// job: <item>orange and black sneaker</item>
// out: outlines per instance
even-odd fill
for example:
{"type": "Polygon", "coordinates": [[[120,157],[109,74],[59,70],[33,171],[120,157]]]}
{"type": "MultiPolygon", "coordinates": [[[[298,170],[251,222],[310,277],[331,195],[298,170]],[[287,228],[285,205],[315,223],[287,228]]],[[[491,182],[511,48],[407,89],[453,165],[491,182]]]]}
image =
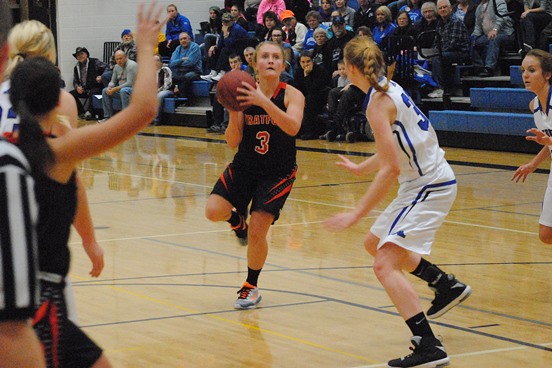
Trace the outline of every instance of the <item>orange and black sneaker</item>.
{"type": "Polygon", "coordinates": [[[246,280],[241,289],[236,293],[239,295],[237,299],[234,304],[234,308],[243,310],[250,309],[254,309],[258,303],[262,300],[258,287],[254,286],[250,284],[246,280]]]}
{"type": "Polygon", "coordinates": [[[240,220],[239,224],[235,226],[231,226],[231,228],[235,233],[241,245],[246,246],[248,243],[248,227],[245,216],[239,215],[240,216],[240,220]]]}

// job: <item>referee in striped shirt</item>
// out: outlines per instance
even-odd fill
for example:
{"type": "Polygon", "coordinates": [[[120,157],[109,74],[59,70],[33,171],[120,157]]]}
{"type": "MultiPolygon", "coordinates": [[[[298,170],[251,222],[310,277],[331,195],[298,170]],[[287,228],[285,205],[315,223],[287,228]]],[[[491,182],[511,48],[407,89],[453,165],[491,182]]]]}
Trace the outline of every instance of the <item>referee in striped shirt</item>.
{"type": "MultiPolygon", "coordinates": [[[[38,339],[30,323],[39,297],[37,275],[38,264],[35,228],[38,210],[34,195],[34,183],[30,174],[30,166],[21,151],[14,145],[0,138],[0,367],[45,367],[45,359],[38,339]]],[[[7,35],[11,25],[11,13],[6,0],[0,0],[0,76],[3,75],[8,53],[7,35]]]]}

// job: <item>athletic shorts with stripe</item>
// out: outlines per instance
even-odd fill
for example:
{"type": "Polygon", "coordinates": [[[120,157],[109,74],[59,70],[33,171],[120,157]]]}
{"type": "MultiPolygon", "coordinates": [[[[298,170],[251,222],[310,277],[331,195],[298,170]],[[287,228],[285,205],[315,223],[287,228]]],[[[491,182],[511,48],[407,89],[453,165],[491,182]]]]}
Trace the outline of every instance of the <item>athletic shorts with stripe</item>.
{"type": "Polygon", "coordinates": [[[263,211],[274,215],[274,223],[279,218],[280,212],[284,205],[286,200],[290,193],[294,182],[296,178],[297,167],[295,166],[287,175],[280,177],[255,175],[243,170],[241,170],[231,163],[227,167],[213,188],[211,194],[216,194],[226,199],[235,207],[239,214],[245,215],[249,204],[251,202],[250,213],[257,211],[263,211]]]}
{"type": "Polygon", "coordinates": [[[41,280],[41,303],[35,314],[33,322],[33,327],[39,338],[43,346],[48,367],[55,368],[91,367],[102,356],[102,351],[81,329],[68,319],[66,306],[64,296],[64,283],[54,283],[41,280]]]}
{"type": "Polygon", "coordinates": [[[444,221],[456,197],[457,187],[455,176],[448,163],[444,162],[436,170],[414,180],[401,184],[397,196],[377,219],[369,231],[379,238],[378,249],[387,242],[396,244],[403,248],[419,254],[426,255],[430,254],[433,242],[437,231],[444,221]]]}

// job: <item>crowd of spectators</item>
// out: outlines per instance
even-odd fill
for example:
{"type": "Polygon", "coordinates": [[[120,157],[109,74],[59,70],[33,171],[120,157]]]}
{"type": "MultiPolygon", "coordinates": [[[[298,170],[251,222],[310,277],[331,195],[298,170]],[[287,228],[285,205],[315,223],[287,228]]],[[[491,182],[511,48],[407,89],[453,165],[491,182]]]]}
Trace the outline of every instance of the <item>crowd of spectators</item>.
{"type": "MultiPolygon", "coordinates": [[[[350,87],[338,86],[337,81],[342,75],[339,68],[344,47],[356,35],[366,35],[372,38],[385,53],[390,54],[389,40],[400,37],[412,39],[408,46],[417,63],[424,61],[424,69],[430,71],[435,88],[424,92],[431,98],[439,98],[454,91],[454,66],[462,63],[472,65],[473,74],[489,78],[500,72],[499,63],[500,54],[505,50],[524,52],[537,47],[548,50],[549,39],[552,35],[552,0],[282,0],[225,0],[223,4],[210,6],[206,20],[200,23],[197,32],[202,36],[198,42],[194,42],[194,30],[187,17],[180,13],[175,4],[167,5],[167,12],[170,18],[164,35],[160,35],[159,56],[171,73],[172,85],[163,87],[163,95],[176,94],[190,99],[191,82],[201,79],[216,82],[231,69],[230,58],[240,55],[245,68],[254,75],[254,63],[251,48],[262,41],[274,41],[284,48],[287,68],[280,79],[299,88],[306,95],[305,116],[300,137],[307,140],[324,135],[329,130],[328,107],[336,110],[341,94],[334,91],[348,91],[350,87]],[[418,48],[434,51],[426,61],[418,48]]],[[[104,105],[110,101],[110,86],[118,83],[112,79],[116,53],[126,60],[136,61],[136,50],[131,31],[126,28],[121,35],[122,41],[108,66],[100,65],[96,60],[88,61],[89,55],[85,48],[74,55],[79,60],[75,67],[74,94],[76,99],[98,92],[101,74],[104,88],[104,105]],[[88,68],[98,75],[83,76],[88,68]]],[[[88,117],[92,112],[79,104],[79,113],[88,117]]],[[[343,115],[331,110],[330,115],[340,117],[343,115]]],[[[108,108],[103,114],[108,116],[113,112],[108,108]]],[[[394,59],[392,55],[386,59],[391,64],[394,59]]],[[[224,126],[224,121],[217,121],[217,126],[224,126]]]]}

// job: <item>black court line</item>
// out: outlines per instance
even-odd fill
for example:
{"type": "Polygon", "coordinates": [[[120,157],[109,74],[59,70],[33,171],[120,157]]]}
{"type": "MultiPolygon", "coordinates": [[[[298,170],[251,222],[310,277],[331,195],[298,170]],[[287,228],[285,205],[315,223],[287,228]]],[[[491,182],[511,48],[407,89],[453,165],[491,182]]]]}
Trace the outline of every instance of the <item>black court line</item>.
{"type": "MultiPolygon", "coordinates": [[[[315,152],[320,153],[341,154],[354,156],[369,157],[375,155],[372,153],[346,150],[322,148],[310,147],[297,147],[297,151],[315,152]]],[[[207,138],[176,135],[152,133],[147,133],[143,132],[139,134],[143,136],[155,137],[170,138],[182,140],[200,141],[201,142],[226,144],[226,141],[222,139],[217,139],[207,138]]],[[[488,163],[482,163],[451,160],[446,160],[452,165],[488,168],[511,171],[512,170],[516,170],[519,166],[504,165],[488,163]]],[[[547,169],[538,169],[533,172],[536,173],[547,174],[551,171],[547,169]]]]}
{"type": "MultiPolygon", "coordinates": [[[[319,295],[301,292],[296,292],[285,290],[263,288],[263,291],[275,292],[314,298],[319,300],[315,301],[276,305],[264,307],[259,305],[259,309],[278,308],[310,304],[324,302],[332,302],[357,308],[385,314],[400,317],[399,313],[361,304],[319,295]]],[[[545,351],[552,352],[552,348],[495,334],[488,333],[472,329],[432,320],[431,323],[443,327],[490,338],[545,351]]],[[[235,309],[218,311],[194,313],[179,315],[122,321],[81,326],[84,328],[90,328],[123,324],[138,323],[149,321],[189,317],[205,315],[211,315],[232,312],[241,312],[235,309]]],[[[230,286],[224,285],[184,284],[161,284],[137,283],[131,284],[122,283],[120,284],[104,284],[86,285],[89,286],[172,286],[195,287],[203,287],[230,288],[230,286]]]]}
{"type": "MultiPolygon", "coordinates": [[[[291,269],[275,264],[267,262],[264,267],[271,267],[275,268],[274,270],[264,269],[262,273],[273,272],[295,272],[337,282],[385,293],[384,287],[370,285],[365,283],[361,283],[330,276],[321,276],[319,273],[313,274],[313,270],[319,271],[319,268],[300,269],[291,269]]],[[[209,249],[180,244],[164,240],[149,238],[143,238],[156,243],[187,249],[198,252],[235,259],[246,260],[245,256],[239,256],[209,249]]],[[[533,324],[543,326],[552,327],[552,323],[535,320],[526,319],[508,314],[500,313],[491,311],[468,306],[461,303],[457,308],[462,308],[476,312],[498,316],[504,318],[533,324]]],[[[81,283],[74,283],[75,286],[91,286],[95,285],[93,280],[87,284],[81,283]]],[[[478,266],[478,263],[472,263],[468,264],[448,264],[448,266],[454,265],[461,266],[467,265],[478,266]]],[[[239,274],[246,273],[247,271],[232,271],[225,274],[239,274]]],[[[481,263],[484,265],[496,265],[499,263],[481,263]]],[[[423,297],[419,298],[423,300],[431,301],[431,298],[423,297]]],[[[372,266],[365,266],[366,269],[372,268],[372,266]]],[[[525,263],[521,262],[519,264],[525,265],[525,263]]],[[[224,273],[214,273],[215,275],[224,273]]],[[[549,263],[542,263],[546,265],[549,263]]],[[[203,272],[201,275],[205,275],[203,272]]]]}

